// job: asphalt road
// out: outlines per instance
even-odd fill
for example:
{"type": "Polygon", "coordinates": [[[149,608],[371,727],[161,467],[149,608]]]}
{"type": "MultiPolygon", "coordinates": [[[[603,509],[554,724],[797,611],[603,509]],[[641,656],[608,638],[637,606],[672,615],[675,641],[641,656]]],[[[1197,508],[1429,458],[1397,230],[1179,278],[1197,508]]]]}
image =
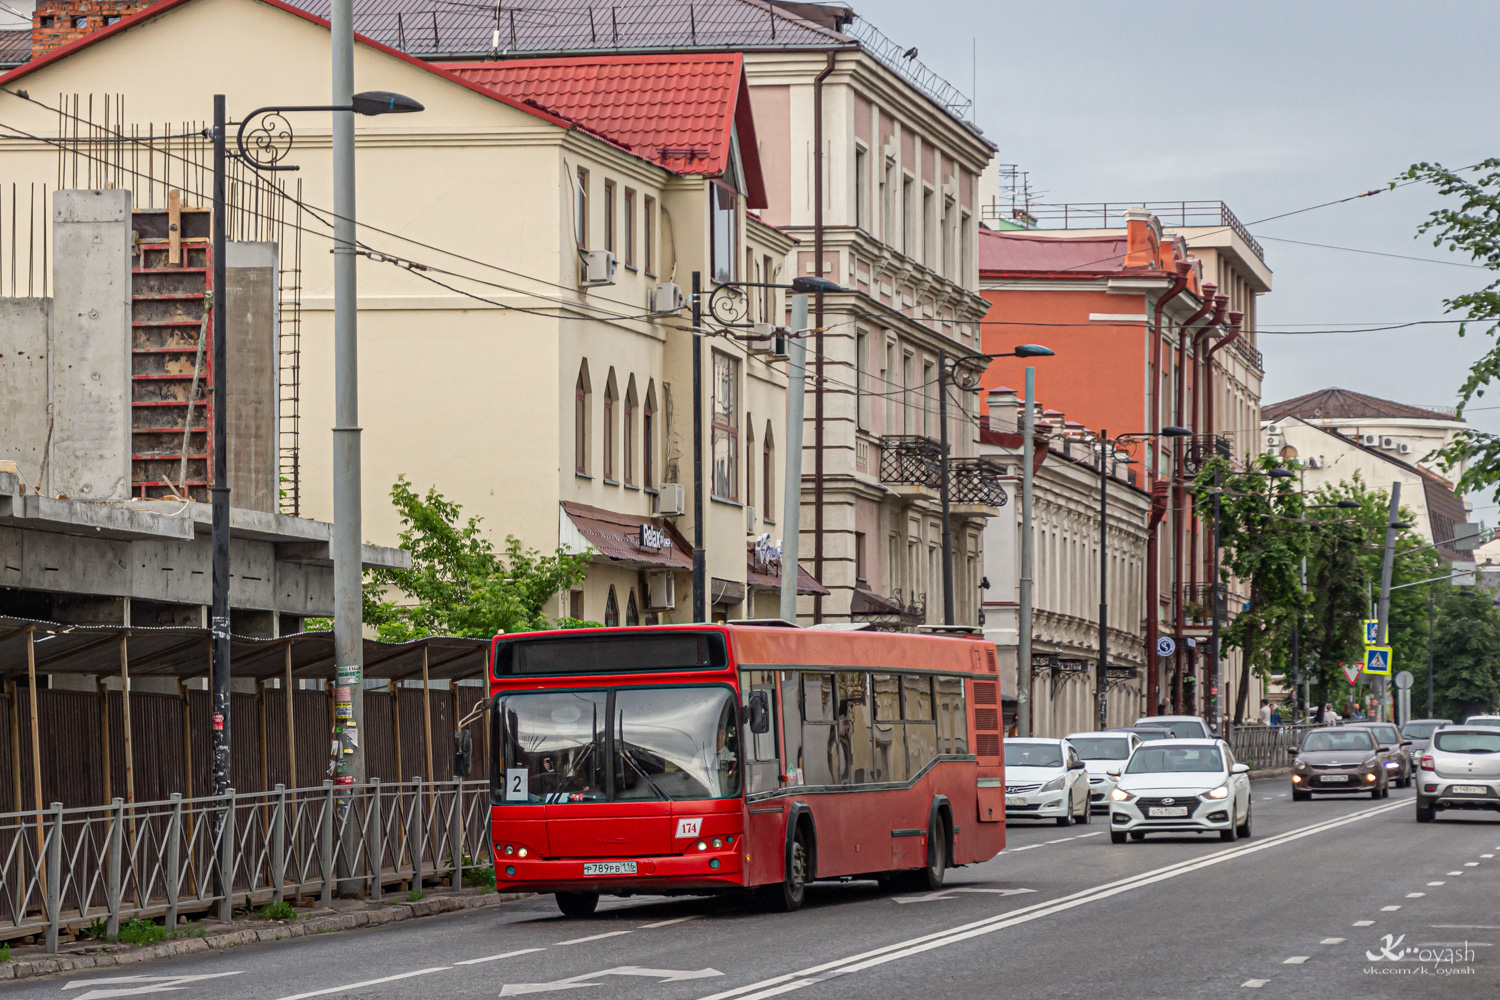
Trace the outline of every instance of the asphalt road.
{"type": "Polygon", "coordinates": [[[941,894],[889,895],[870,883],[816,885],[798,914],[768,914],[716,899],[605,898],[593,919],[571,920],[559,916],[550,897],[373,929],[245,947],[90,975],[6,985],[6,998],[88,1000],[168,991],[183,1000],[279,1000],[491,997],[589,989],[612,1000],[758,1000],[778,995],[810,1000],[1150,997],[1408,998],[1496,996],[1500,985],[1500,814],[1446,812],[1436,824],[1416,825],[1410,791],[1393,790],[1389,800],[1324,799],[1292,804],[1285,779],[1254,783],[1254,837],[1231,844],[1193,835],[1111,845],[1103,818],[1081,827],[1013,823],[1006,852],[987,864],[952,871],[941,894]]]}

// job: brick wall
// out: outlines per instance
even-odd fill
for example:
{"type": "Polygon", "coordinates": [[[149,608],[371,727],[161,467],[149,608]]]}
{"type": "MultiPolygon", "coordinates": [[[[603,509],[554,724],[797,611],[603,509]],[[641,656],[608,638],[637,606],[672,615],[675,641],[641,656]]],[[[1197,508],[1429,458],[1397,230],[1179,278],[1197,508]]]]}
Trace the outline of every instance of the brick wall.
{"type": "Polygon", "coordinates": [[[149,5],[152,0],[41,0],[34,11],[32,37],[32,58],[36,58],[123,18],[149,5]]]}

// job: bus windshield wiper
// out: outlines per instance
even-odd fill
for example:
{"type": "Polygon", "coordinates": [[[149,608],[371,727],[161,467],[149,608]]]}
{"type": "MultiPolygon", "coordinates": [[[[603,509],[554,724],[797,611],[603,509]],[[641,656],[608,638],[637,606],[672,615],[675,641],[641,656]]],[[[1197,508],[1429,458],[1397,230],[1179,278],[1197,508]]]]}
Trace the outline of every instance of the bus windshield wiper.
{"type": "Polygon", "coordinates": [[[640,765],[623,737],[623,712],[619,718],[618,734],[616,742],[616,748],[620,753],[622,757],[632,768],[650,787],[655,794],[662,800],[670,800],[671,798],[659,785],[640,765]]]}

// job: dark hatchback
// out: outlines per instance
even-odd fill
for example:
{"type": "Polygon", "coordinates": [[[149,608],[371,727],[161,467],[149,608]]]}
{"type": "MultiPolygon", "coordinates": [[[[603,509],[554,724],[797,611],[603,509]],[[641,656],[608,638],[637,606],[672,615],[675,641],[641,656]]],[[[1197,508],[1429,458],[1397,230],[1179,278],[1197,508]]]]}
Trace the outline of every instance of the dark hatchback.
{"type": "Polygon", "coordinates": [[[1393,723],[1376,721],[1345,724],[1344,729],[1368,729],[1379,742],[1384,766],[1388,772],[1388,778],[1399,788],[1410,787],[1414,782],[1415,764],[1410,754],[1411,741],[1404,738],[1393,723]]]}
{"type": "Polygon", "coordinates": [[[1293,755],[1292,796],[1295,801],[1306,801],[1315,793],[1368,793],[1375,799],[1387,797],[1389,793],[1389,771],[1384,765],[1386,759],[1374,734],[1367,729],[1350,727],[1324,727],[1308,732],[1300,748],[1292,748],[1288,751],[1293,755]]]}

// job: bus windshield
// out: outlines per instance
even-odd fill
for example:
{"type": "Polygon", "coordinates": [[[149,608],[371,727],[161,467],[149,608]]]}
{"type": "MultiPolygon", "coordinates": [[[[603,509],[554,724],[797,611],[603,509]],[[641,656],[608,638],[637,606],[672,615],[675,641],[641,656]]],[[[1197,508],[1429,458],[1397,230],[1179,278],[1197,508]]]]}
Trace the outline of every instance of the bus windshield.
{"type": "Polygon", "coordinates": [[[529,692],[505,695],[500,700],[504,772],[499,804],[576,803],[614,801],[693,800],[737,797],[741,785],[738,729],[732,690],[716,687],[625,687],[607,690],[529,692]]]}

